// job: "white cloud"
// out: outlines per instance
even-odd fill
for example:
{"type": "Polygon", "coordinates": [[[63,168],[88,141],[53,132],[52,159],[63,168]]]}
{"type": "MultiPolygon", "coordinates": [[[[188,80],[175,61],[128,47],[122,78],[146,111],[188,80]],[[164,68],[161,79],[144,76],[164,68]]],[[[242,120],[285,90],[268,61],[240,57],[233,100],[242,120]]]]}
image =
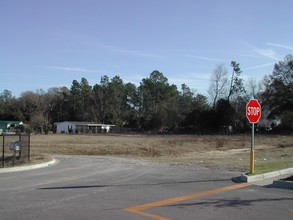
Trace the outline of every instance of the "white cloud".
{"type": "Polygon", "coordinates": [[[270,49],[255,49],[254,51],[259,54],[265,57],[278,61],[281,60],[276,56],[276,52],[274,50],[270,49]]]}
{"type": "Polygon", "coordinates": [[[252,58],[258,58],[262,57],[259,55],[245,54],[243,53],[239,53],[234,55],[240,56],[252,58]]]}
{"type": "Polygon", "coordinates": [[[276,52],[274,50],[270,49],[264,49],[258,48],[246,42],[241,42],[245,45],[253,50],[253,51],[262,56],[273,60],[278,61],[280,60],[277,56],[276,52]]]}
{"type": "Polygon", "coordinates": [[[293,52],[293,46],[280,44],[272,43],[267,43],[267,45],[281,48],[289,50],[292,50],[293,52]]]}
{"type": "Polygon", "coordinates": [[[201,56],[191,56],[193,55],[189,56],[197,59],[198,59],[210,61],[221,62],[223,62],[223,60],[214,58],[207,57],[201,56]]]}
{"type": "Polygon", "coordinates": [[[168,55],[172,55],[179,56],[187,57],[203,60],[217,62],[223,62],[223,60],[215,58],[210,57],[202,56],[193,55],[184,53],[176,52],[169,52],[168,55]]]}
{"type": "Polygon", "coordinates": [[[101,71],[89,70],[87,68],[81,67],[66,67],[50,66],[45,66],[45,68],[60,70],[64,71],[73,72],[88,73],[96,73],[101,71]]]}
{"type": "Polygon", "coordinates": [[[272,66],[276,63],[275,62],[272,62],[268,63],[259,65],[246,68],[244,69],[246,70],[250,70],[263,68],[267,67],[272,66]]]}

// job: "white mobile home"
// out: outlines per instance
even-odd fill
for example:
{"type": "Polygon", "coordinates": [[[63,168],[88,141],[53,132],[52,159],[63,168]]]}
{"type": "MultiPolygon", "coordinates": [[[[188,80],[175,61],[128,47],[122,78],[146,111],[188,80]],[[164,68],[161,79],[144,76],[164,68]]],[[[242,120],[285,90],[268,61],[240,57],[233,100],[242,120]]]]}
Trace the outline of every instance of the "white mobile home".
{"type": "Polygon", "coordinates": [[[69,121],[65,121],[63,122],[58,122],[54,123],[55,129],[56,129],[56,133],[98,133],[105,132],[107,133],[111,131],[111,129],[116,125],[104,124],[100,124],[93,122],[85,122],[69,121]]]}

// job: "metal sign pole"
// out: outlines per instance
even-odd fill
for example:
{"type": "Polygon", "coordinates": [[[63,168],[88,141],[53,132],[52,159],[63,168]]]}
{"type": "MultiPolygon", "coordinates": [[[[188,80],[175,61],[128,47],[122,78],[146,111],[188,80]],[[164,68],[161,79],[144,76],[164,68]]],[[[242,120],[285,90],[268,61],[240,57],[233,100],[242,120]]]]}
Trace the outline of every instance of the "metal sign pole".
{"type": "Polygon", "coordinates": [[[254,174],[254,124],[258,122],[261,116],[261,106],[258,101],[259,100],[253,99],[252,99],[247,103],[246,108],[246,116],[249,121],[252,125],[251,142],[250,161],[250,174],[254,174]]]}
{"type": "Polygon", "coordinates": [[[254,174],[254,123],[252,123],[252,129],[251,140],[251,144],[250,159],[250,174],[254,174]]]}

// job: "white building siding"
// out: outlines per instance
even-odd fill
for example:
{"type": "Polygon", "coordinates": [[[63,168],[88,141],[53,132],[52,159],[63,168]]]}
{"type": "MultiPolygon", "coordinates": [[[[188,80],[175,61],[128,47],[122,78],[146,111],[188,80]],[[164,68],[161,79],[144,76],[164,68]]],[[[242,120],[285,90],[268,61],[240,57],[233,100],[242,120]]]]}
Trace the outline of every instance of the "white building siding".
{"type": "Polygon", "coordinates": [[[108,133],[115,125],[102,124],[98,124],[94,122],[81,122],[69,121],[66,121],[62,122],[58,122],[54,123],[55,127],[57,133],[70,133],[69,130],[70,130],[74,133],[78,132],[83,133],[101,133],[105,132],[108,133]]]}
{"type": "Polygon", "coordinates": [[[55,123],[56,127],[56,132],[59,133],[69,133],[68,128],[72,129],[74,131],[76,129],[76,125],[75,122],[63,121],[65,122],[59,122],[55,123]]]}

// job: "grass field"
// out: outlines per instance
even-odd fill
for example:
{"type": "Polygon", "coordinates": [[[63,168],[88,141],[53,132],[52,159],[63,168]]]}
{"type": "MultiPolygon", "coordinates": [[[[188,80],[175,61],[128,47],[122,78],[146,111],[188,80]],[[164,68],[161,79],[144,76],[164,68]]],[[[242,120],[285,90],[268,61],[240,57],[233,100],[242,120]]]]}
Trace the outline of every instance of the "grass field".
{"type": "MultiPolygon", "coordinates": [[[[198,165],[218,169],[224,169],[235,170],[243,172],[249,171],[250,135],[221,136],[217,135],[213,136],[157,136],[135,135],[115,135],[111,134],[107,135],[64,135],[53,134],[51,135],[31,135],[31,157],[34,162],[48,160],[53,155],[100,155],[115,156],[139,159],[148,160],[164,163],[184,165],[198,165]]],[[[256,135],[255,140],[255,169],[256,173],[260,173],[267,172],[284,168],[293,167],[293,136],[262,136],[256,135]]]]}

